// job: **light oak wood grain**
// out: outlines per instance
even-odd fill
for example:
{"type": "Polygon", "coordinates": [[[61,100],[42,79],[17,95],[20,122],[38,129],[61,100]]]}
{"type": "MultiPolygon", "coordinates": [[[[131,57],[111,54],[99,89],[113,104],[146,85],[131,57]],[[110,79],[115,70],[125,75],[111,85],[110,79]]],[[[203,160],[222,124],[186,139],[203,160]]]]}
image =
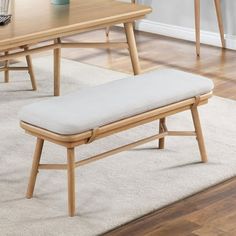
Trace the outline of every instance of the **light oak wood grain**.
{"type": "Polygon", "coordinates": [[[3,67],[0,67],[0,72],[4,72],[4,81],[5,83],[9,83],[10,79],[10,71],[28,71],[31,81],[33,91],[37,89],[35,76],[34,73],[33,67],[32,60],[30,55],[27,55],[26,51],[28,50],[28,46],[25,46],[19,49],[18,47],[16,50],[19,50],[15,53],[25,53],[26,63],[27,61],[27,67],[25,66],[19,67],[10,65],[10,59],[12,59],[11,54],[12,56],[12,53],[8,51],[5,51],[4,54],[5,60],[3,60],[4,62],[3,67]]]}
{"type": "MultiPolygon", "coordinates": [[[[196,47],[196,52],[197,56],[200,56],[200,42],[201,44],[200,35],[200,11],[200,6],[201,0],[194,0],[194,4],[195,20],[195,29],[196,47]]],[[[220,34],[221,39],[222,47],[225,48],[224,29],[223,21],[222,17],[221,4],[221,0],[214,0],[215,5],[216,9],[216,12],[218,23],[220,34]]],[[[109,36],[109,28],[107,28],[106,31],[106,35],[109,36]]],[[[137,0],[131,0],[132,3],[137,3],[137,0]]]]}
{"type": "Polygon", "coordinates": [[[38,174],[38,169],[41,157],[43,147],[44,143],[44,140],[39,138],[37,138],[36,146],[33,160],[32,165],[31,172],[28,185],[26,196],[28,198],[32,198],[35,186],[37,174],[38,174]]]}
{"type": "Polygon", "coordinates": [[[68,206],[69,216],[73,217],[75,214],[75,153],[74,148],[68,148],[67,151],[67,166],[68,184],[68,206]]]}
{"type": "MultiPolygon", "coordinates": [[[[32,87],[33,90],[37,90],[36,80],[35,77],[34,73],[32,60],[30,55],[26,55],[26,60],[28,68],[28,72],[30,76],[32,87]]],[[[25,47],[25,51],[29,50],[28,49],[28,47],[25,47]]]]}
{"type": "MultiPolygon", "coordinates": [[[[9,60],[6,60],[4,64],[4,82],[7,83],[9,82],[9,69],[8,71],[9,64],[9,60]]],[[[7,56],[8,55],[8,51],[4,52],[5,55],[7,56]]]]}
{"type": "MultiPolygon", "coordinates": [[[[36,82],[34,77],[32,64],[30,55],[48,50],[53,50],[54,56],[54,96],[60,96],[60,65],[61,49],[63,46],[67,47],[71,46],[80,47],[78,46],[91,47],[105,47],[109,48],[113,46],[117,47],[124,46],[129,49],[131,59],[133,67],[134,74],[139,74],[141,71],[139,63],[137,49],[132,24],[136,20],[142,18],[147,14],[151,12],[151,8],[143,5],[124,3],[118,1],[108,0],[95,0],[91,1],[81,0],[71,0],[71,3],[67,5],[53,5],[47,0],[36,1],[26,0],[15,1],[12,10],[13,17],[12,22],[4,27],[0,28],[0,51],[7,52],[4,56],[0,56],[0,61],[5,61],[4,68],[7,68],[10,59],[14,59],[21,56],[26,56],[33,89],[36,90],[36,82]],[[120,23],[124,23],[126,30],[127,42],[113,43],[113,44],[106,42],[101,43],[69,44],[61,44],[61,37],[105,27],[108,27],[120,23]],[[25,51],[8,54],[9,50],[17,47],[24,47],[25,51]],[[37,44],[52,40],[55,42],[47,45],[39,46],[37,44]],[[29,49],[24,45],[34,44],[34,49],[29,49]],[[24,16],[27,11],[27,18],[24,16]]],[[[4,69],[6,83],[8,81],[9,71],[4,69]]]]}
{"type": "MultiPolygon", "coordinates": [[[[195,21],[196,42],[196,52],[197,56],[200,56],[200,17],[200,6],[201,0],[194,0],[195,21]]],[[[222,48],[225,48],[224,29],[223,21],[222,17],[221,4],[221,0],[214,0],[216,11],[217,18],[219,29],[221,40],[222,48]]]]}
{"type": "Polygon", "coordinates": [[[22,0],[20,1],[14,1],[14,9],[12,22],[5,27],[0,27],[0,50],[17,46],[21,46],[25,44],[35,43],[51,39],[59,38],[63,36],[71,35],[78,32],[88,31],[94,28],[98,28],[119,23],[131,22],[151,12],[151,8],[143,5],[134,5],[117,1],[109,0],[95,0],[91,1],[83,0],[71,0],[71,4],[58,6],[51,4],[49,0],[31,1],[33,0],[22,0]],[[27,12],[27,18],[25,16],[27,12]]]}

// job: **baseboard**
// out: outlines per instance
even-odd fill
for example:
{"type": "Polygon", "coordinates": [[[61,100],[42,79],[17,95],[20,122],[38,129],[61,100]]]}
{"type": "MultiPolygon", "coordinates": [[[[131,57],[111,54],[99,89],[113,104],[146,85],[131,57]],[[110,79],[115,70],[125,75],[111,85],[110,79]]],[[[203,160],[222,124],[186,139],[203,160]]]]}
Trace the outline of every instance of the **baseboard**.
{"type": "MultiPolygon", "coordinates": [[[[143,31],[166,36],[190,41],[195,41],[195,30],[191,28],[183,27],[172,25],[156,22],[145,19],[141,20],[136,23],[136,29],[143,31]]],[[[216,46],[221,47],[220,35],[217,33],[215,33],[207,31],[201,31],[201,43],[216,46]]],[[[230,35],[225,35],[226,44],[226,48],[234,50],[236,50],[236,36],[230,35]]]]}

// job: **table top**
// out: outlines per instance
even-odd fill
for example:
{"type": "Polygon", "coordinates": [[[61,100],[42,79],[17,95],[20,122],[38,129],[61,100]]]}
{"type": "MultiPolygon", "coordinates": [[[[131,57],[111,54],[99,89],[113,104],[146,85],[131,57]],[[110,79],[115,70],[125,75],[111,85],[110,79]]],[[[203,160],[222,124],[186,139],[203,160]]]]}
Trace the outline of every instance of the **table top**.
{"type": "Polygon", "coordinates": [[[140,18],[151,12],[151,8],[147,6],[122,2],[113,0],[71,0],[70,5],[55,5],[51,4],[51,0],[12,0],[11,13],[13,15],[12,22],[6,26],[0,27],[0,50],[17,46],[21,46],[25,44],[40,42],[46,40],[91,30],[108,25],[127,22],[140,18]]]}

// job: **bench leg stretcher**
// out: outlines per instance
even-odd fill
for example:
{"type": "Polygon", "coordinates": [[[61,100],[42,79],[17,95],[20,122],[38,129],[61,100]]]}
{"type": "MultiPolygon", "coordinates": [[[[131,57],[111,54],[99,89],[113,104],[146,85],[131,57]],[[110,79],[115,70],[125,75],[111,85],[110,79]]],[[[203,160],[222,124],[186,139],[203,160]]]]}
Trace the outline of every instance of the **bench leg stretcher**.
{"type": "MultiPolygon", "coordinates": [[[[42,152],[44,141],[43,136],[32,133],[37,139],[33,162],[26,195],[27,198],[32,198],[36,181],[37,174],[39,169],[52,170],[67,170],[68,180],[68,212],[69,216],[74,216],[76,207],[75,206],[75,168],[89,163],[123,151],[128,150],[135,147],[154,140],[159,140],[158,149],[164,149],[166,136],[196,136],[200,152],[202,162],[207,162],[207,155],[202,132],[201,127],[197,106],[199,99],[196,99],[196,103],[193,104],[190,108],[194,126],[196,131],[168,131],[166,124],[166,117],[159,118],[159,134],[154,135],[123,146],[97,155],[81,161],[75,161],[75,151],[74,146],[78,146],[82,143],[78,143],[73,146],[67,146],[67,164],[40,164],[40,160],[42,152]]],[[[99,131],[98,127],[93,132],[91,136],[84,144],[90,143],[96,139],[96,136],[99,131]]]]}

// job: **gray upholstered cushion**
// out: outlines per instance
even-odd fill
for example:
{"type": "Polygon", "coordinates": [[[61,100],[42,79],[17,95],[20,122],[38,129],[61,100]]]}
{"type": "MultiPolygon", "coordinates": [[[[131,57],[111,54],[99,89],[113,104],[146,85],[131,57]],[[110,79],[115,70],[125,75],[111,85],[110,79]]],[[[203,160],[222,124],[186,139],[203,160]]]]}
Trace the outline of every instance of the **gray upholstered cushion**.
{"type": "Polygon", "coordinates": [[[93,87],[86,88],[64,96],[53,98],[33,104],[25,106],[20,112],[19,117],[23,121],[42,128],[61,134],[77,134],[106,124],[160,107],[209,92],[213,89],[213,84],[211,80],[200,76],[184,72],[170,69],[163,69],[150,72],[135,77],[131,77],[115,81],[105,84],[93,87]]]}

